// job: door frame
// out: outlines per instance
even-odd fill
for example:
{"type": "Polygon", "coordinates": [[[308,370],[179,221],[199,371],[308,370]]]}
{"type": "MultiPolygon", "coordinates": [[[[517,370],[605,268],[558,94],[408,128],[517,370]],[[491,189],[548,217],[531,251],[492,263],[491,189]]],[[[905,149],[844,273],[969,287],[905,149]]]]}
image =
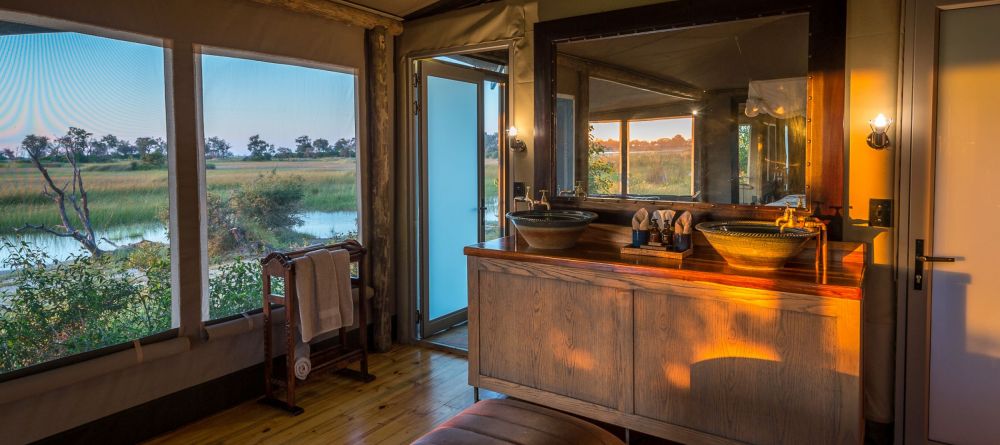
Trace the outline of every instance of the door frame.
{"type": "MultiPolygon", "coordinates": [[[[403,343],[426,343],[420,337],[417,323],[419,319],[420,277],[420,220],[419,198],[421,176],[418,172],[420,152],[417,130],[419,123],[416,117],[414,104],[419,96],[415,79],[417,74],[416,65],[419,60],[442,56],[473,53],[491,50],[505,50],[508,55],[507,87],[505,92],[506,108],[501,117],[504,131],[509,124],[514,108],[514,88],[512,84],[512,69],[515,64],[514,57],[515,39],[503,39],[498,41],[434,50],[408,52],[402,60],[400,84],[404,85],[400,119],[405,125],[403,140],[406,148],[402,160],[408,179],[400,196],[407,201],[403,204],[409,223],[404,232],[406,236],[400,242],[405,262],[398,272],[403,286],[398,287],[400,296],[397,314],[398,340],[403,343]]],[[[505,134],[498,138],[500,161],[503,165],[499,178],[502,196],[499,204],[504,208],[510,208],[513,172],[508,140],[505,134]]],[[[504,235],[509,234],[509,227],[504,226],[504,235]]]]}
{"type": "MultiPolygon", "coordinates": [[[[922,291],[913,289],[915,262],[914,242],[922,238],[927,244],[926,254],[932,251],[935,148],[936,73],[939,18],[942,11],[1000,4],[1000,0],[905,0],[903,4],[900,78],[901,92],[897,115],[899,119],[897,134],[898,145],[897,156],[898,181],[896,186],[897,214],[896,253],[898,266],[896,271],[897,293],[897,317],[895,443],[940,443],[929,440],[930,294],[932,274],[926,274],[922,291]]],[[[933,263],[927,263],[924,268],[933,268],[933,263]]]]}

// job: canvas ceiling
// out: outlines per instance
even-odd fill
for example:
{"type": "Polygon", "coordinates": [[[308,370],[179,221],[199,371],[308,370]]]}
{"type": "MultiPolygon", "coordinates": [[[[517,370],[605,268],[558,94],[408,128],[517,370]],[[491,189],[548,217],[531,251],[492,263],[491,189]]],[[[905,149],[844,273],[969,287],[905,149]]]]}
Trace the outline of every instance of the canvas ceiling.
{"type": "Polygon", "coordinates": [[[403,17],[430,5],[437,3],[437,0],[351,0],[351,3],[370,8],[399,17],[403,17]]]}
{"type": "MultiPolygon", "coordinates": [[[[736,89],[746,89],[750,81],[804,76],[808,68],[808,14],[767,17],[727,23],[621,37],[563,43],[557,45],[557,50],[561,53],[641,73],[706,91],[736,89]]],[[[590,80],[590,110],[597,112],[627,107],[664,105],[684,101],[676,98],[600,79],[590,80]]]]}

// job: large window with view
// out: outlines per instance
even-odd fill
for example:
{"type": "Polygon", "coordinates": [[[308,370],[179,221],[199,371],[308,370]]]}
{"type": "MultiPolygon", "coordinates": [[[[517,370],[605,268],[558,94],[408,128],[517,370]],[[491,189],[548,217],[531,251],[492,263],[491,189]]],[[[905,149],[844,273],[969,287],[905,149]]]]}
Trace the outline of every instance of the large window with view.
{"type": "Polygon", "coordinates": [[[297,249],[309,245],[330,243],[358,237],[358,164],[356,76],[353,71],[331,68],[327,69],[247,59],[207,48],[201,57],[207,191],[209,278],[209,298],[206,319],[218,319],[261,308],[261,282],[258,259],[267,252],[297,249]]]}
{"type": "Polygon", "coordinates": [[[171,326],[171,269],[167,223],[169,212],[164,69],[164,49],[155,42],[139,43],[10,22],[0,22],[0,157],[0,374],[170,330],[171,326]]]}

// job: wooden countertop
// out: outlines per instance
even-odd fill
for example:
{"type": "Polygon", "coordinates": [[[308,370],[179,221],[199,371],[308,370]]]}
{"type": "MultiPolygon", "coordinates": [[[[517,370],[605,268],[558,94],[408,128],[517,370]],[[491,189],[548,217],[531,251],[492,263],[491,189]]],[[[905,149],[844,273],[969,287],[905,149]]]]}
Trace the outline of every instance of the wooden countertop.
{"type": "Polygon", "coordinates": [[[622,255],[618,244],[582,240],[575,248],[560,250],[546,250],[532,248],[511,236],[465,247],[464,254],[471,256],[571,267],[690,281],[701,281],[748,288],[858,300],[862,299],[862,286],[865,269],[864,245],[859,243],[830,243],[830,263],[825,273],[816,271],[813,250],[808,250],[798,257],[789,261],[785,268],[771,272],[749,271],[732,268],[709,246],[696,242],[694,254],[682,261],[664,258],[622,255]]]}

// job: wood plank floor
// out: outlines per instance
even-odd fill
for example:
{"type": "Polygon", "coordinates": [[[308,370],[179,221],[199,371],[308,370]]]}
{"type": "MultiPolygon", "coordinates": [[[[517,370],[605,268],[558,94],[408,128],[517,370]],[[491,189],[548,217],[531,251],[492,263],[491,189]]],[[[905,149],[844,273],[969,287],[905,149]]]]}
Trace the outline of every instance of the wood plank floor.
{"type": "MultiPolygon", "coordinates": [[[[152,440],[149,444],[256,444],[260,443],[333,444],[407,444],[473,403],[473,390],[467,383],[467,360],[463,357],[444,352],[412,346],[397,346],[389,353],[371,355],[370,369],[377,377],[376,381],[365,384],[328,372],[316,374],[297,391],[299,403],[305,410],[303,414],[293,417],[275,409],[251,401],[186,426],[152,440]]],[[[483,397],[498,396],[484,393],[483,397]]]]}

